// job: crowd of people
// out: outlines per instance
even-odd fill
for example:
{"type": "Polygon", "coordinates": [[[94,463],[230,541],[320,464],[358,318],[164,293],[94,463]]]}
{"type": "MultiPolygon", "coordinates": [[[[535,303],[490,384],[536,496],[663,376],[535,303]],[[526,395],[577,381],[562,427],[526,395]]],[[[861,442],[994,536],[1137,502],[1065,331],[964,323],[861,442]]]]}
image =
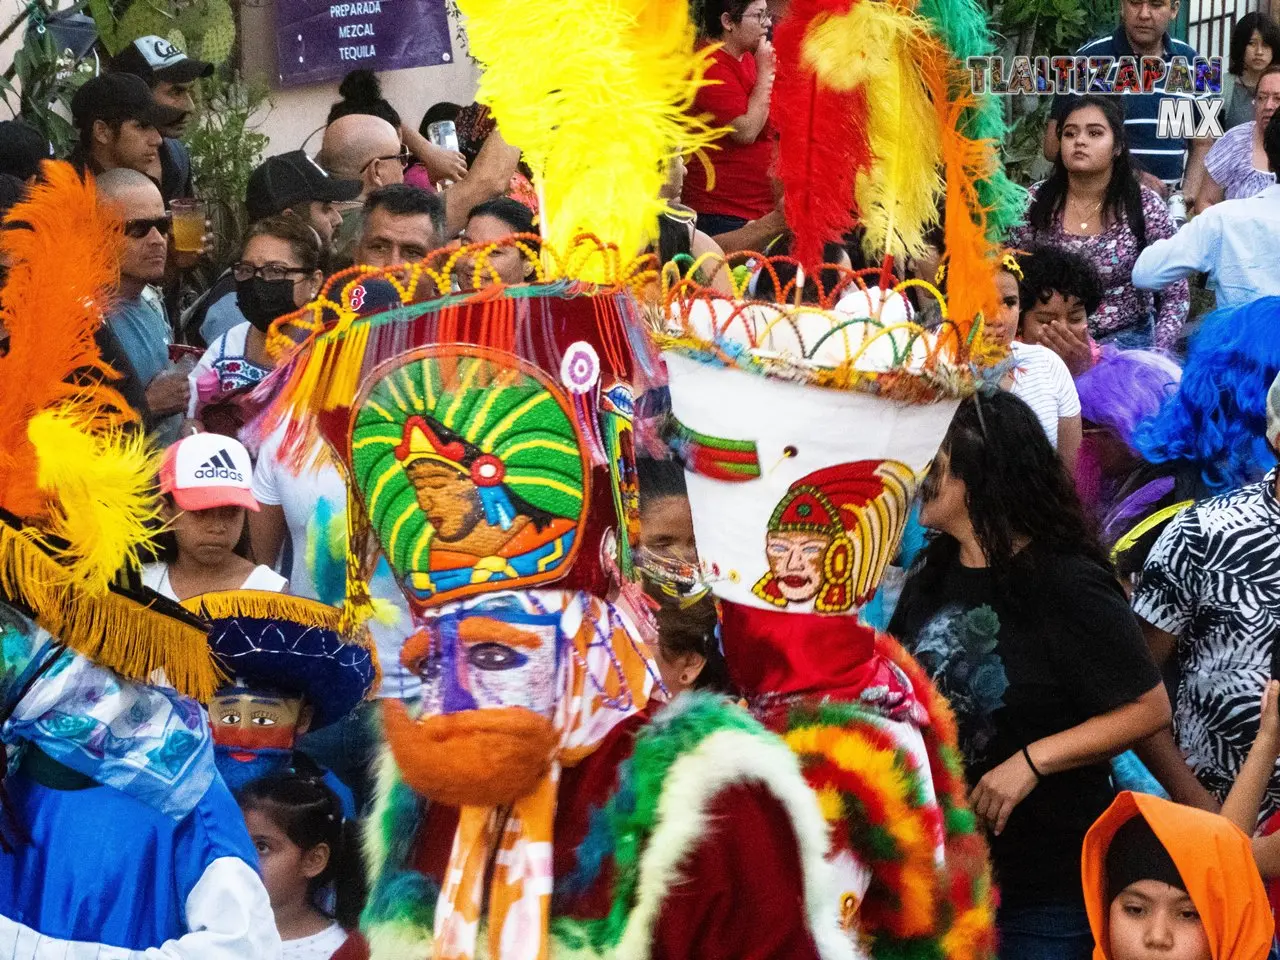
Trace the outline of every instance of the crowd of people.
{"type": "MultiPolygon", "coordinates": [[[[364,71],[344,80],[315,157],[300,148],[269,155],[249,176],[238,256],[206,290],[193,290],[191,268],[211,251],[177,250],[174,211],[201,193],[182,136],[197,109],[192,88],[215,69],[154,36],[137,39],[73,97],[77,147],[63,159],[23,120],[0,122],[0,201],[6,238],[49,230],[31,215],[69,163],[104,217],[122,225],[103,319],[74,350],[75,382],[135,426],[111,428],[158,452],[159,509],[129,586],[139,617],[203,623],[216,671],[197,684],[173,648],[150,659],[92,660],[110,647],[98,609],[56,622],[93,643],[60,638],[16,561],[0,569],[0,818],[0,952],[23,958],[471,958],[487,921],[495,958],[550,956],[534,925],[591,916],[563,942],[630,957],[843,957],[820,936],[809,845],[827,842],[793,797],[812,786],[828,822],[867,820],[845,857],[869,876],[841,907],[885,960],[935,942],[945,960],[1151,960],[1258,960],[1277,951],[1272,905],[1280,899],[1280,319],[1280,25],[1251,12],[1232,31],[1220,140],[1171,141],[1154,136],[1163,81],[1142,94],[1057,96],[1043,144],[1048,168],[993,266],[997,308],[980,330],[997,361],[957,406],[919,490],[894,513],[890,459],[869,479],[823,463],[769,506],[766,577],[738,582],[733,523],[708,547],[696,487],[749,468],[768,478],[764,450],[693,428],[660,374],[616,361],[613,333],[567,347],[556,323],[520,337],[520,366],[479,374],[462,353],[443,363],[431,338],[397,354],[373,333],[359,362],[280,352],[280,321],[300,312],[351,322],[437,301],[448,318],[414,331],[471,330],[447,311],[537,286],[541,219],[534,173],[484,105],[435,104],[415,128],[364,71]],[[797,717],[843,708],[855,678],[862,706],[875,700],[900,768],[917,800],[884,814],[837,778],[819,790],[797,717]],[[981,904],[988,861],[995,945],[963,952],[957,927],[909,923],[907,812],[924,816],[923,863],[951,861],[970,822],[984,838],[968,895],[981,904]],[[536,389],[543,339],[636,386],[601,388],[595,427],[504,406],[506,391],[536,389]],[[742,664],[744,620],[733,591],[753,592],[752,630],[790,609],[851,612],[813,657],[742,664]],[[497,730],[433,726],[409,712],[463,703],[555,717],[558,760],[530,766],[497,730]],[[642,652],[627,647],[623,599],[599,593],[614,564],[643,586],[656,635],[642,652]],[[869,563],[854,502],[901,538],[855,599],[840,564],[869,563]],[[313,431],[272,416],[282,390],[324,390],[341,367],[348,396],[319,398],[313,431]],[[633,496],[637,529],[602,535],[583,500],[593,470],[621,516],[633,496]],[[606,574],[570,574],[585,593],[557,608],[544,585],[587,557],[606,574]],[[798,756],[767,773],[738,771],[744,749],[772,759],[776,732],[798,756]],[[104,822],[122,855],[100,865],[80,860],[104,822]],[[456,249],[444,277],[412,268],[442,248],[456,249]],[[548,667],[539,638],[547,628],[571,638],[548,667]],[[948,796],[944,752],[964,762],[958,800],[948,796]],[[441,120],[455,126],[456,150],[428,135],[441,120]],[[688,882],[679,896],[644,900],[678,875],[688,882]],[[208,712],[191,715],[185,682],[200,687],[208,712]],[[422,370],[380,378],[402,353],[422,370]],[[539,589],[484,594],[505,577],[539,589]],[[639,922],[609,898],[630,890],[639,922]],[[680,835],[681,812],[712,825],[680,835]],[[361,451],[394,449],[393,470],[361,451]],[[741,700],[764,726],[746,729],[741,700]],[[572,693],[548,692],[567,671],[572,693]]],[[[774,7],[766,0],[704,0],[698,34],[715,48],[691,110],[720,130],[714,151],[670,162],[651,250],[628,251],[723,298],[839,313],[888,275],[857,230],[827,248],[817,276],[798,270],[776,173],[774,7]]],[[[1196,56],[1169,33],[1178,0],[1120,0],[1120,22],[1079,55],[1196,56]]],[[[943,329],[948,255],[941,224],[901,267],[915,284],[880,301],[921,332],[943,329]]],[[[0,457],[3,534],[53,551],[68,527],[29,533],[34,480],[0,457]]],[[[11,356],[11,318],[32,307],[17,274],[39,276],[15,241],[0,244],[0,356],[11,356]]],[[[535,723],[517,730],[531,750],[550,735],[535,723]]]]}

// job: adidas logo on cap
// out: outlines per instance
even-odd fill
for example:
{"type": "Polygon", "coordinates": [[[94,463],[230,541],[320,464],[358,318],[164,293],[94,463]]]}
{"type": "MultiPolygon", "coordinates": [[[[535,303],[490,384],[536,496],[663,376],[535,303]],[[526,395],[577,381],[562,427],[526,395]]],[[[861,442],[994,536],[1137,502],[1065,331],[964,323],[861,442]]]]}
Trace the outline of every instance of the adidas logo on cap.
{"type": "Polygon", "coordinates": [[[194,474],[195,479],[206,480],[227,480],[238,483],[244,482],[243,474],[237,468],[228,451],[224,449],[209,459],[196,470],[194,474]]]}

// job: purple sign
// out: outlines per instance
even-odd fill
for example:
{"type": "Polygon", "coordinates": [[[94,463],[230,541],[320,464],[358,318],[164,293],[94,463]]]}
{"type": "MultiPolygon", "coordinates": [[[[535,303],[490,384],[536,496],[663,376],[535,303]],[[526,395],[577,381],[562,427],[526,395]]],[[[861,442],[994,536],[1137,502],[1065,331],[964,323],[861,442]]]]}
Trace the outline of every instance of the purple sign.
{"type": "Polygon", "coordinates": [[[444,0],[342,0],[326,3],[315,0],[278,0],[276,26],[278,78],[282,87],[337,79],[359,68],[381,71],[445,64],[452,61],[449,23],[444,0]]]}

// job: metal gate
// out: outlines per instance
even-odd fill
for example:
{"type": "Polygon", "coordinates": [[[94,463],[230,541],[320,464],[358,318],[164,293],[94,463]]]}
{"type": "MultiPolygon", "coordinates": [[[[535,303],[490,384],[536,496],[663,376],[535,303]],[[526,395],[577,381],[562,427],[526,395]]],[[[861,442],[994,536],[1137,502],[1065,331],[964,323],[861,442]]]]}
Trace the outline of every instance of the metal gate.
{"type": "Polygon", "coordinates": [[[1202,56],[1220,56],[1226,59],[1229,54],[1231,32],[1238,18],[1251,11],[1271,12],[1272,0],[1188,0],[1187,42],[1202,56]]]}

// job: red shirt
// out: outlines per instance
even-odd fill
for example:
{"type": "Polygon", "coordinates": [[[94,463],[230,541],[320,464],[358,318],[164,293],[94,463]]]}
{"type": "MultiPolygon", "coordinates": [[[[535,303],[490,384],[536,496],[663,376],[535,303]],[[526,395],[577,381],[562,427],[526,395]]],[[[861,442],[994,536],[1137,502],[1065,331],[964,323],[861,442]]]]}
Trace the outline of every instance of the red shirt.
{"type": "MultiPolygon", "coordinates": [[[[752,220],[760,218],[775,208],[775,201],[770,173],[776,137],[775,129],[768,120],[753,144],[740,144],[725,134],[706,155],[714,169],[714,191],[707,190],[707,175],[702,161],[695,156],[689,162],[682,195],[683,202],[699,213],[730,215],[752,220]]],[[[694,114],[710,114],[712,126],[728,126],[732,120],[747,113],[750,99],[757,77],[757,64],[753,53],[746,52],[739,61],[721,47],[714,52],[705,77],[712,83],[700,89],[695,99],[694,114]]]]}

